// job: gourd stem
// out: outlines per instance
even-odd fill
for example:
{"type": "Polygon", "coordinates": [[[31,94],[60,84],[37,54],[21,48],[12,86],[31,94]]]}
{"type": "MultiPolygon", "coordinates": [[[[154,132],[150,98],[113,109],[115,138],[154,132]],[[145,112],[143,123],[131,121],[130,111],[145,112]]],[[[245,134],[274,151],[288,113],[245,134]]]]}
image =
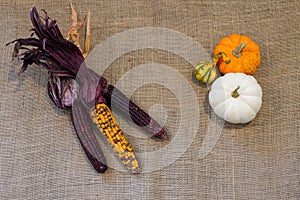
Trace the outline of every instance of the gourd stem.
{"type": "Polygon", "coordinates": [[[232,90],[231,95],[234,99],[235,98],[239,97],[239,93],[236,91],[241,88],[239,87],[241,86],[237,86],[237,87],[233,92],[232,90]]]}
{"type": "Polygon", "coordinates": [[[242,56],[242,50],[247,46],[245,42],[243,41],[238,47],[233,50],[232,49],[232,54],[236,57],[238,58],[242,56]]]}
{"type": "Polygon", "coordinates": [[[221,52],[217,53],[213,58],[213,61],[216,66],[219,61],[219,59],[223,59],[223,61],[227,64],[229,64],[231,61],[225,52],[221,52]]]}

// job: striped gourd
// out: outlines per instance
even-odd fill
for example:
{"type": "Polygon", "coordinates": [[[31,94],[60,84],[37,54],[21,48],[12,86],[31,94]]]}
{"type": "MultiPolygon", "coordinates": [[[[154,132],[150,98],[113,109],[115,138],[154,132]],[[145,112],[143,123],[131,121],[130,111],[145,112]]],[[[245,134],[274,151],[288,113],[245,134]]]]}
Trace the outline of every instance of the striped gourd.
{"type": "Polygon", "coordinates": [[[208,62],[202,62],[197,65],[194,70],[195,75],[197,79],[198,80],[203,83],[211,84],[218,76],[217,69],[216,71],[216,67],[213,62],[214,61],[210,61],[208,62]]]}
{"type": "Polygon", "coordinates": [[[228,58],[226,54],[224,53],[220,53],[215,56],[209,61],[200,62],[196,67],[195,66],[194,72],[196,79],[203,83],[205,83],[209,85],[211,85],[214,81],[216,79],[220,76],[220,73],[217,67],[217,64],[221,58],[222,59],[226,62],[228,61],[228,58]]]}
{"type": "Polygon", "coordinates": [[[122,130],[120,129],[115,120],[110,109],[105,104],[101,103],[96,105],[94,110],[91,112],[91,116],[93,121],[97,126],[100,131],[104,134],[108,142],[116,153],[122,162],[130,172],[134,173],[138,173],[139,171],[139,165],[135,155],[132,147],[128,141],[123,134],[122,130]]]}

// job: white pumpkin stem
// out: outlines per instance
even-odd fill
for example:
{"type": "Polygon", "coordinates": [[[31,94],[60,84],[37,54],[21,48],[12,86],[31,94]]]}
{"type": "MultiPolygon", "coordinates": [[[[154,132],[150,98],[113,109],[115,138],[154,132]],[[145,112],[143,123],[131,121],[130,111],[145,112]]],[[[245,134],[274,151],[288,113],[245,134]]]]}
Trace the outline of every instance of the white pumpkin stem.
{"type": "Polygon", "coordinates": [[[245,42],[243,41],[239,46],[232,51],[232,54],[236,57],[238,58],[242,56],[242,50],[247,46],[245,42]]]}
{"type": "Polygon", "coordinates": [[[238,90],[239,88],[240,90],[240,86],[237,86],[237,88],[235,90],[231,92],[231,96],[234,98],[235,98],[239,97],[239,93],[237,92],[238,90]]]}

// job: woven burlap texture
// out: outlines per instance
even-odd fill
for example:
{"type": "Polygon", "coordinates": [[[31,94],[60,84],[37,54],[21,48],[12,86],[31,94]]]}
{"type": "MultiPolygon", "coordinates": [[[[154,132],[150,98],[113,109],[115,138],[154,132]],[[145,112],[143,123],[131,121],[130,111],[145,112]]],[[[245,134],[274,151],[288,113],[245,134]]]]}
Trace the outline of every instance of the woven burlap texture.
{"type": "MultiPolygon", "coordinates": [[[[128,71],[140,65],[150,63],[158,63],[166,65],[176,70],[186,79],[197,95],[197,102],[188,102],[190,107],[199,106],[199,127],[191,145],[180,158],[163,168],[152,172],[133,175],[110,168],[105,174],[97,174],[89,164],[80,146],[71,123],[68,111],[57,109],[52,103],[46,93],[47,73],[36,67],[29,67],[25,74],[17,76],[21,63],[16,61],[11,62],[12,46],[5,47],[6,43],[16,38],[29,36],[31,26],[29,11],[35,5],[38,10],[46,9],[51,18],[56,19],[64,34],[71,25],[69,1],[51,0],[47,1],[0,1],[1,14],[0,29],[0,151],[0,199],[156,199],[300,199],[300,193],[300,113],[300,68],[298,64],[300,48],[300,4],[298,0],[284,1],[275,0],[259,1],[221,1],[217,0],[201,1],[194,0],[182,1],[173,0],[151,1],[73,1],[81,19],[90,9],[91,13],[91,51],[98,44],[118,33],[135,28],[150,27],[166,28],[182,33],[198,42],[210,55],[220,39],[233,33],[238,33],[250,36],[261,47],[261,64],[254,76],[263,88],[263,102],[261,110],[253,121],[246,125],[234,125],[225,123],[218,141],[210,153],[203,158],[199,158],[199,152],[211,120],[210,115],[212,111],[207,102],[207,88],[196,82],[191,75],[194,66],[183,58],[172,53],[155,49],[142,49],[129,52],[115,60],[104,73],[111,83],[115,83],[128,71]]],[[[128,138],[138,152],[162,148],[170,142],[177,132],[180,118],[180,106],[174,94],[165,87],[155,84],[147,84],[135,91],[132,97],[144,109],[149,110],[152,105],[162,104],[167,116],[166,127],[170,135],[168,142],[161,142],[147,138],[136,138],[131,134],[128,138]]],[[[117,117],[123,127],[130,126],[124,119],[117,117]]],[[[163,158],[163,155],[157,155],[157,159],[163,158]]],[[[181,90],[182,95],[187,93],[181,90]]]]}

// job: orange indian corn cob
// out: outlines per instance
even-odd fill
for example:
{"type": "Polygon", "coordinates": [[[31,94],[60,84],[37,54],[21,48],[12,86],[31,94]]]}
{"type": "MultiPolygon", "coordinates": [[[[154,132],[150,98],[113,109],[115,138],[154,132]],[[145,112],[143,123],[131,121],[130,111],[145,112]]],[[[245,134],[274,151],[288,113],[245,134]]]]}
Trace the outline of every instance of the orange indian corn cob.
{"type": "Polygon", "coordinates": [[[110,109],[105,104],[101,103],[96,105],[94,110],[92,110],[91,115],[93,121],[97,126],[100,131],[104,134],[108,142],[112,147],[113,149],[117,154],[120,159],[130,172],[134,173],[138,173],[139,171],[139,165],[135,155],[133,151],[133,149],[128,141],[123,134],[123,131],[120,129],[115,120],[110,109]]]}

